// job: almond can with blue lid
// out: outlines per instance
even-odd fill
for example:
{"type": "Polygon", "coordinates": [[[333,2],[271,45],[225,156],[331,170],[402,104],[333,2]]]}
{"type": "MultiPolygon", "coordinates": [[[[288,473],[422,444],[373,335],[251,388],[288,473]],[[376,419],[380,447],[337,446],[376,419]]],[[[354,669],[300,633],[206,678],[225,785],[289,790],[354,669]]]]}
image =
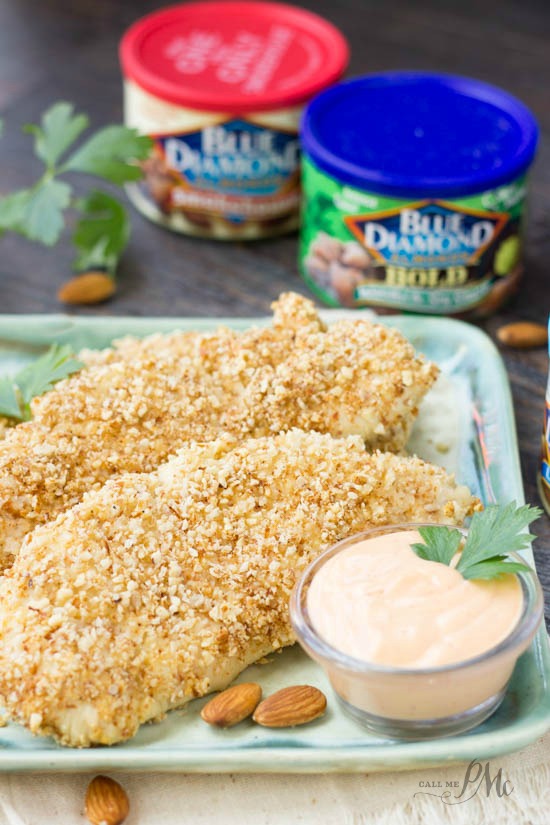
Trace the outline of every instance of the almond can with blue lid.
{"type": "Polygon", "coordinates": [[[303,277],[316,295],[332,306],[373,306],[390,310],[452,315],[485,315],[495,310],[517,287],[523,271],[523,236],[528,169],[534,160],[538,137],[537,122],[527,106],[501,89],[473,79],[448,75],[408,72],[395,72],[354,78],[322,92],[307,106],[301,127],[303,200],[300,263],[303,277]]]}

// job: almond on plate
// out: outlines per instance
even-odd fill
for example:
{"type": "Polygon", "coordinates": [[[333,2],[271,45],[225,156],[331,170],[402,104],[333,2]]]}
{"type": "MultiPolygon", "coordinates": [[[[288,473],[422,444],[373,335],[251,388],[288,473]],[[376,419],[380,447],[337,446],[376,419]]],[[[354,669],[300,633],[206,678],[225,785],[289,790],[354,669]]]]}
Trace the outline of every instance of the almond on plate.
{"type": "Polygon", "coordinates": [[[260,725],[268,727],[289,727],[307,723],[324,714],[327,704],[325,695],[317,688],[307,685],[298,685],[281,689],[268,697],[259,704],[253,715],[253,720],[260,725]]]}
{"type": "Polygon", "coordinates": [[[233,726],[251,715],[254,711],[261,699],[263,689],[256,683],[242,683],[228,688],[216,696],[203,707],[201,713],[202,719],[212,725],[224,728],[233,726]]]}

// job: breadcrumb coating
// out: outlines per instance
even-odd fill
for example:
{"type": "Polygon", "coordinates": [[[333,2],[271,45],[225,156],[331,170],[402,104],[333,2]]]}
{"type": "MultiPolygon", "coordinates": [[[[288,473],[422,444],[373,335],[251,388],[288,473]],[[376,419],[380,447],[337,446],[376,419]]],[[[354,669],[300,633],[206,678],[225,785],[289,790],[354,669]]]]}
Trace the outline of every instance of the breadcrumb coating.
{"type": "Polygon", "coordinates": [[[341,321],[326,329],[311,301],[290,292],[275,302],[272,327],[238,331],[223,328],[212,334],[194,332],[154,335],[142,340],[126,338],[107,351],[83,353],[87,366],[32,403],[33,420],[8,430],[0,443],[0,568],[9,566],[26,533],[80,501],[85,492],[99,488],[108,478],[124,472],[152,472],[187,440],[209,441],[226,432],[238,439],[272,434],[295,427],[338,435],[360,434],[369,447],[398,451],[404,446],[422,398],[435,379],[438,368],[418,356],[399,332],[364,320],[341,321]]]}
{"type": "Polygon", "coordinates": [[[441,469],[417,459],[377,452],[368,454],[359,436],[336,439],[329,435],[295,430],[288,433],[239,442],[223,438],[205,445],[189,444],[154,473],[120,475],[27,537],[13,565],[0,582],[0,693],[10,716],[40,735],[52,735],[65,745],[110,744],[131,737],[142,724],[211,691],[224,688],[251,662],[294,641],[288,613],[289,596],[300,572],[329,544],[370,526],[409,521],[461,523],[480,503],[441,469]]]}

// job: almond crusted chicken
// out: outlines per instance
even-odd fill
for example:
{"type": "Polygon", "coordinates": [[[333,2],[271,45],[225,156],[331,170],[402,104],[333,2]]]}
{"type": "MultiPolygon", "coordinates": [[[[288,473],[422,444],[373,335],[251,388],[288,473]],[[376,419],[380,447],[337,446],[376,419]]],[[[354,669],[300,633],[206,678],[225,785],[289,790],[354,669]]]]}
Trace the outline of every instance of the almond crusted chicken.
{"type": "Polygon", "coordinates": [[[209,441],[227,432],[237,439],[267,435],[297,427],[336,435],[359,434],[369,447],[398,451],[404,446],[421,400],[437,376],[437,367],[418,356],[400,333],[365,320],[341,321],[326,329],[311,302],[293,293],[283,295],[274,305],[273,326],[240,332],[223,328],[209,335],[195,332],[152,336],[143,340],[124,339],[112,349],[99,353],[83,353],[87,366],[32,403],[33,420],[10,429],[0,443],[0,568],[9,566],[26,533],[80,501],[86,491],[97,489],[110,477],[123,472],[152,472],[188,440],[209,441]]]}
{"type": "Polygon", "coordinates": [[[12,717],[40,735],[52,735],[65,745],[111,744],[131,737],[143,723],[204,694],[227,686],[249,663],[294,641],[288,614],[289,597],[298,575],[327,545],[372,525],[411,521],[461,523],[480,503],[442,470],[419,459],[367,451],[360,436],[335,439],[329,435],[295,430],[283,434],[238,442],[224,438],[205,444],[189,444],[154,473],[119,475],[26,537],[13,565],[0,582],[0,696],[12,717]]]}

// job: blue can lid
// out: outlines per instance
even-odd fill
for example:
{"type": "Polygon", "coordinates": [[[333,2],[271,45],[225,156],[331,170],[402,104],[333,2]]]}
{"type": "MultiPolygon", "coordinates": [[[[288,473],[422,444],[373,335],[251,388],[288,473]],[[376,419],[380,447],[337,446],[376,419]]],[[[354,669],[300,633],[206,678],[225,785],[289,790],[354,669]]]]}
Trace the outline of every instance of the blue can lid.
{"type": "Polygon", "coordinates": [[[515,179],[528,168],[535,154],[538,137],[537,122],[528,108],[516,98],[499,88],[474,79],[451,75],[411,72],[393,72],[358,77],[329,88],[311,101],[304,114],[301,137],[303,150],[319,168],[347,184],[363,189],[398,197],[459,197],[488,190],[515,179]]]}

